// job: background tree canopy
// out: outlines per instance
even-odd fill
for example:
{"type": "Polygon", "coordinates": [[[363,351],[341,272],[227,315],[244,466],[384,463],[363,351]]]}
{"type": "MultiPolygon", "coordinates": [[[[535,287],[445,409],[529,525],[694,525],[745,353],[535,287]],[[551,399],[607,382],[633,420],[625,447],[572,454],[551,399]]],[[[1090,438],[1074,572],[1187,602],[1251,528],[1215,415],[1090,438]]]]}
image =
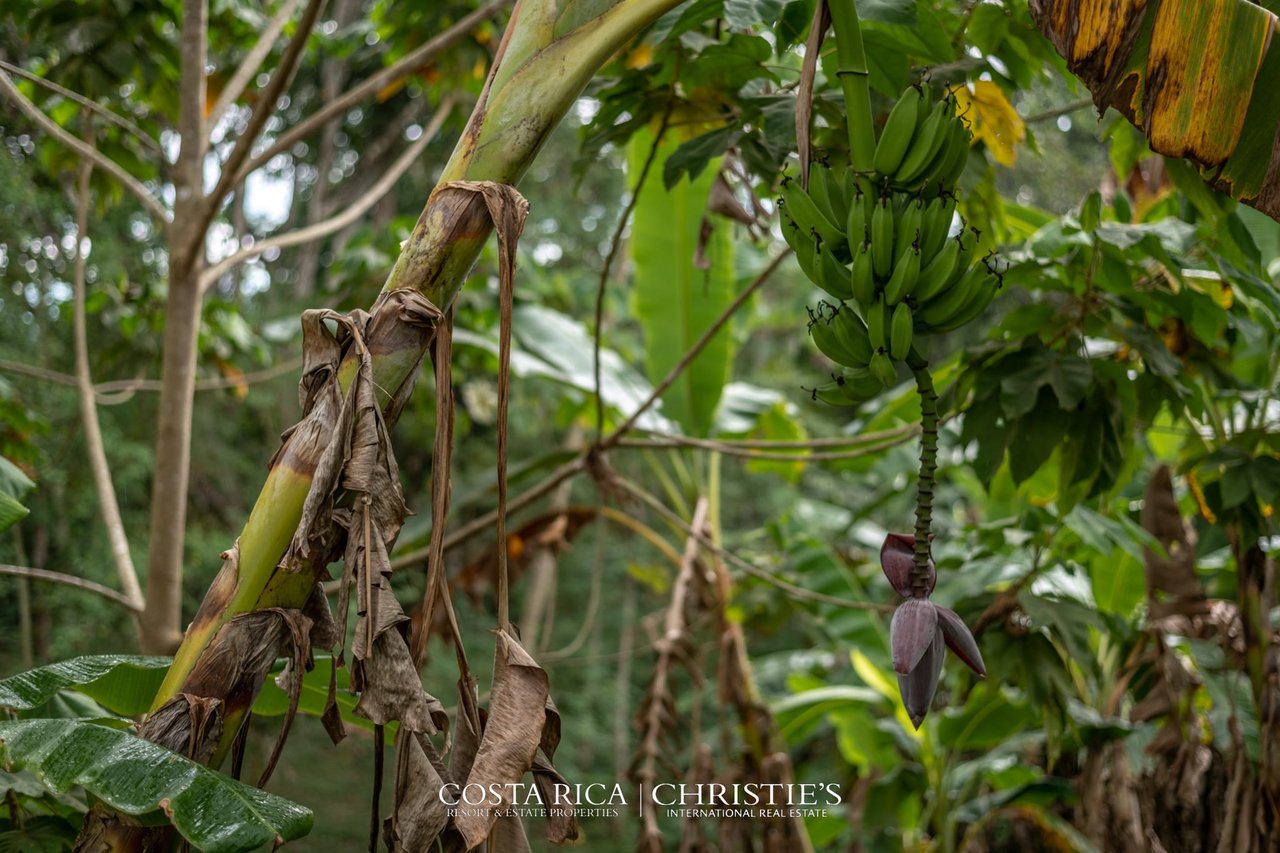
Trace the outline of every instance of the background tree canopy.
{"type": "MultiPolygon", "coordinates": [[[[580,783],[764,780],[781,767],[797,782],[839,784],[842,803],[786,824],[787,850],[1080,850],[1269,850],[1280,800],[1272,558],[1280,476],[1280,223],[1273,219],[1280,52],[1266,39],[1249,58],[1232,55],[1233,33],[1276,31],[1275,3],[1133,3],[1122,60],[1081,40],[1109,32],[1081,2],[859,0],[872,106],[879,125],[908,84],[952,93],[973,134],[958,210],[999,260],[1004,287],[979,319],[929,345],[942,418],[934,516],[935,600],[973,627],[989,675],[947,665],[931,712],[917,730],[901,704],[888,640],[895,595],[877,565],[885,534],[912,530],[920,404],[910,377],[861,406],[827,406],[813,393],[838,369],[816,349],[806,325],[824,298],[790,255],[776,214],[779,183],[799,176],[797,105],[815,163],[847,164],[850,154],[835,38],[816,38],[814,0],[542,2],[506,2],[0,0],[0,574],[0,673],[5,708],[0,849],[67,850],[94,803],[176,829],[201,849],[255,849],[280,834],[299,850],[357,849],[368,843],[371,795],[392,813],[398,725],[357,707],[359,620],[346,625],[347,668],[316,642],[310,672],[264,653],[246,732],[241,780],[257,781],[283,725],[293,736],[263,792],[195,766],[171,815],[155,778],[124,765],[100,777],[45,761],[52,743],[108,753],[137,743],[138,719],[166,698],[210,612],[226,552],[248,519],[282,433],[298,420],[304,309],[368,310],[391,275],[412,275],[424,233],[452,229],[441,269],[456,271],[450,376],[426,361],[389,438],[410,516],[390,536],[386,589],[404,610],[403,641],[425,638],[422,683],[467,730],[455,650],[464,649],[491,721],[507,684],[488,654],[507,579],[521,646],[546,671],[559,731],[540,771],[580,783]],[[516,252],[507,426],[500,419],[503,259],[494,240],[468,263],[488,225],[480,202],[442,200],[441,181],[517,179],[530,208],[516,252]],[[1229,82],[1241,98],[1161,100],[1147,63],[1209,24],[1216,35],[1179,72],[1229,82]],[[577,87],[527,70],[586,31],[610,49],[566,51],[577,87]],[[549,127],[514,164],[516,144],[492,115],[533,115],[549,127]],[[438,441],[437,377],[454,392],[451,468],[438,441]],[[433,544],[457,615],[425,606],[433,544]],[[452,509],[432,542],[433,473],[452,475],[452,509]],[[505,542],[494,540],[499,435],[507,446],[505,542]],[[349,735],[335,747],[324,732],[332,678],[349,735]],[[1167,117],[1186,114],[1196,145],[1172,139],[1167,117]],[[211,826],[199,802],[231,803],[211,826]]],[[[590,850],[737,849],[762,842],[759,822],[650,815],[580,818],[590,850]]],[[[564,828],[527,821],[529,848],[564,828]]],[[[313,329],[354,347],[330,318],[313,329]]]]}

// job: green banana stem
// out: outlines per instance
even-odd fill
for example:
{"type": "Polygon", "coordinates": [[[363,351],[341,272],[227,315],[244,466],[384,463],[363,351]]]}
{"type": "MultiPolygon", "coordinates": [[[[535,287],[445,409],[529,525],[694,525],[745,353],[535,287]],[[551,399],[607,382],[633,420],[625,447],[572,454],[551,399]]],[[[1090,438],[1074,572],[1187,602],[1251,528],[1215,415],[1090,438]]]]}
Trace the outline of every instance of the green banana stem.
{"type": "Polygon", "coordinates": [[[872,123],[873,119],[868,78],[869,73],[855,0],[827,0],[837,45],[838,67],[837,73],[845,100],[847,129],[850,146],[850,164],[857,173],[869,173],[873,171],[875,141],[872,123]]]}
{"type": "Polygon", "coordinates": [[[922,426],[920,464],[917,490],[914,559],[910,577],[910,583],[913,594],[918,597],[926,597],[929,587],[928,563],[930,558],[929,538],[931,533],[932,511],[937,463],[938,427],[937,395],[928,363],[913,350],[909,355],[907,362],[913,373],[921,401],[921,422],[922,426]]]}

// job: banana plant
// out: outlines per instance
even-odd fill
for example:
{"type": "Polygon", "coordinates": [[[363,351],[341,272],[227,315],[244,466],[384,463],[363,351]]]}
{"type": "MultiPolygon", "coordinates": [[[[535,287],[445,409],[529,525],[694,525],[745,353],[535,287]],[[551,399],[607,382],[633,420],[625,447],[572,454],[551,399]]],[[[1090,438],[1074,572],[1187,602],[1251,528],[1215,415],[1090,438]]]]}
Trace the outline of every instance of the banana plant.
{"type": "MultiPolygon", "coordinates": [[[[148,739],[216,767],[226,756],[289,630],[269,614],[302,612],[315,593],[335,543],[292,549],[316,472],[336,425],[334,406],[320,403],[286,436],[250,516],[187,630],[140,734],[148,739]],[[197,727],[193,721],[200,712],[211,716],[197,727]]],[[[639,0],[563,5],[547,0],[517,0],[482,95],[440,179],[440,185],[461,181],[517,184],[546,139],[596,72],[618,49],[680,0],[639,0]]],[[[493,224],[479,194],[437,191],[429,198],[376,303],[363,342],[371,363],[371,379],[388,426],[412,389],[417,371],[434,336],[435,321],[457,295],[493,224]]],[[[99,846],[85,849],[140,850],[154,842],[156,829],[129,826],[114,814],[101,810],[87,821],[82,839],[99,846]]],[[[331,400],[346,394],[362,365],[356,346],[331,372],[341,392],[327,395],[331,400]]],[[[330,376],[324,367],[303,377],[311,399],[324,394],[330,376]]]]}
{"type": "Polygon", "coordinates": [[[1280,221],[1280,48],[1275,37],[1280,30],[1280,2],[1273,0],[1160,0],[1156,2],[1080,3],[1067,0],[1029,0],[1033,19],[1071,69],[1090,90],[1100,111],[1113,106],[1146,135],[1152,150],[1170,157],[1184,157],[1199,165],[1202,176],[1216,188],[1280,221]]]}

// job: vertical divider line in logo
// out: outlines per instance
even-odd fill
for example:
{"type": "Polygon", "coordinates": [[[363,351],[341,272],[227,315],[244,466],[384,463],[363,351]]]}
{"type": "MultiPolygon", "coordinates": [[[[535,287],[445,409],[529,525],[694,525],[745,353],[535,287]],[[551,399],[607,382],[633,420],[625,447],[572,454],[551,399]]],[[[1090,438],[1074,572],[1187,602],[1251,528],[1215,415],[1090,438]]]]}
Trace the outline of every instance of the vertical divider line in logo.
{"type": "Polygon", "coordinates": [[[644,783],[640,781],[639,785],[638,808],[638,816],[642,821],[644,816],[644,783]]]}

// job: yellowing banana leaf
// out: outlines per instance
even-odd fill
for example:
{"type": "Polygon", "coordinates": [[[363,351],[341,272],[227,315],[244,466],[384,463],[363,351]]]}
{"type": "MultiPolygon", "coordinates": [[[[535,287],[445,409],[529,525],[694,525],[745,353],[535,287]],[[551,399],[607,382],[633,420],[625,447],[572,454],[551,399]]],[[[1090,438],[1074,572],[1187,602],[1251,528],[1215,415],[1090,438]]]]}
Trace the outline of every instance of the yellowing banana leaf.
{"type": "Polygon", "coordinates": [[[1200,165],[1203,177],[1215,187],[1280,221],[1280,37],[1280,23],[1273,0],[1261,5],[1242,0],[1028,0],[1032,16],[1070,68],[1091,91],[1098,108],[1114,107],[1145,134],[1153,150],[1171,157],[1184,157],[1200,165]]]}
{"type": "MultiPolygon", "coordinates": [[[[663,165],[682,140],[673,130],[663,139],[636,204],[629,243],[634,269],[633,306],[644,333],[648,379],[658,384],[729,305],[735,296],[732,247],[727,221],[707,214],[707,201],[719,166],[718,160],[709,164],[693,182],[686,173],[669,191],[663,186],[663,165]]],[[[730,374],[733,341],[727,324],[664,394],[662,414],[678,422],[687,434],[706,435],[710,431],[719,399],[730,374]]],[[[635,134],[629,148],[629,171],[633,183],[653,147],[653,133],[647,130],[635,134]]]]}

